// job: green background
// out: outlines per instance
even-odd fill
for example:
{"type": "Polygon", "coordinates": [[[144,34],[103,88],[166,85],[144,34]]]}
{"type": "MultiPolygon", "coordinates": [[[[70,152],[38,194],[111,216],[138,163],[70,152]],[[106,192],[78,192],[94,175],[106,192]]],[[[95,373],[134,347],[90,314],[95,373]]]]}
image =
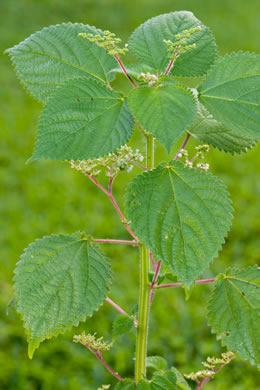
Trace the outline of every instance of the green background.
{"type": "MultiPolygon", "coordinates": [[[[28,360],[26,340],[21,321],[11,307],[6,315],[7,305],[12,296],[12,283],[13,269],[24,247],[37,238],[54,233],[71,233],[80,229],[99,238],[129,238],[108,200],[82,175],[63,163],[48,161],[25,165],[32,152],[41,105],[28,95],[18,82],[7,56],[2,55],[3,51],[45,26],[69,21],[85,23],[113,31],[125,40],[136,27],[152,16],[176,10],[190,10],[215,33],[220,55],[241,50],[260,51],[260,25],[259,20],[260,4],[258,0],[177,1],[169,0],[72,0],[0,0],[0,99],[1,103],[0,120],[1,135],[0,150],[0,219],[1,223],[0,250],[0,390],[58,390],[62,389],[85,390],[95,389],[103,383],[115,383],[111,377],[93,356],[81,346],[71,343],[72,335],[81,331],[92,332],[111,340],[112,322],[118,315],[106,302],[92,318],[70,333],[42,344],[32,361],[28,360]]],[[[225,350],[211,333],[206,320],[206,304],[210,290],[209,286],[198,286],[193,289],[191,297],[187,302],[182,289],[166,290],[158,292],[155,297],[150,320],[149,355],[161,355],[183,372],[199,371],[201,367],[200,362],[212,355],[217,356],[225,350]]],[[[229,266],[240,267],[258,263],[260,250],[259,238],[260,230],[259,207],[260,181],[259,176],[260,162],[259,158],[260,146],[247,153],[233,157],[211,149],[208,158],[211,171],[219,176],[227,186],[233,200],[234,208],[233,226],[220,257],[202,277],[212,277],[229,266]]],[[[138,252],[136,248],[103,246],[104,251],[111,257],[114,277],[111,295],[124,309],[131,311],[138,298],[138,252]]],[[[259,373],[247,363],[237,358],[207,385],[207,389],[234,389],[239,390],[256,389],[260,381],[259,373]]],[[[104,357],[121,376],[132,376],[134,367],[134,350],[135,336],[134,332],[117,340],[111,352],[104,357]]],[[[116,180],[114,191],[119,203],[123,207],[125,188],[130,175],[123,174],[116,180]]],[[[135,135],[133,143],[143,152],[145,145],[135,135]]],[[[157,158],[168,158],[162,148],[157,147],[157,158]]],[[[121,78],[119,84],[124,88],[125,84],[121,78]]],[[[190,142],[191,149],[196,142],[190,142]]]]}

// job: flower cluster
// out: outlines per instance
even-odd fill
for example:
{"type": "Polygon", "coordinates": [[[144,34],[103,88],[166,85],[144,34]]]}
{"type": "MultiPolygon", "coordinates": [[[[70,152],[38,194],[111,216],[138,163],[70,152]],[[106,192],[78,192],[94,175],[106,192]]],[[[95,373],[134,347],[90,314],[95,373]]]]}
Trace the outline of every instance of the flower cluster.
{"type": "Polygon", "coordinates": [[[138,149],[134,152],[132,148],[124,144],[123,146],[107,156],[91,160],[81,160],[75,161],[71,160],[70,163],[71,167],[87,175],[95,176],[99,175],[103,171],[105,171],[106,176],[110,178],[114,178],[120,171],[125,170],[129,173],[133,168],[133,164],[144,161],[144,156],[140,153],[138,149]]]}
{"type": "Polygon", "coordinates": [[[150,87],[153,86],[154,83],[158,82],[158,76],[153,74],[148,73],[150,72],[145,73],[141,72],[138,77],[139,80],[145,82],[143,83],[148,83],[148,84],[150,87]]]}
{"type": "Polygon", "coordinates": [[[197,168],[206,171],[209,169],[209,164],[200,162],[196,164],[196,166],[194,167],[194,161],[199,158],[200,159],[204,159],[205,157],[205,155],[203,155],[209,151],[209,145],[205,144],[204,145],[200,145],[194,148],[197,151],[193,158],[189,159],[189,153],[187,150],[183,149],[180,150],[178,154],[178,158],[184,157],[185,159],[185,165],[191,168],[197,168]]]}
{"type": "Polygon", "coordinates": [[[188,39],[195,33],[201,30],[201,26],[197,26],[199,27],[192,28],[188,30],[184,30],[181,34],[176,34],[175,37],[175,43],[170,40],[163,40],[163,41],[167,46],[168,51],[170,60],[171,59],[175,59],[184,53],[191,49],[196,48],[196,44],[195,43],[190,45],[188,45],[186,39],[188,39]]]}
{"type": "Polygon", "coordinates": [[[106,385],[103,385],[96,390],[108,390],[110,388],[110,384],[106,385]]]}
{"type": "Polygon", "coordinates": [[[95,351],[103,352],[105,351],[109,351],[112,347],[113,344],[111,343],[105,342],[103,337],[101,337],[97,339],[96,337],[96,333],[92,334],[88,334],[86,335],[84,331],[81,335],[74,335],[73,340],[73,342],[78,343],[89,346],[91,348],[95,351]]]}
{"type": "Polygon", "coordinates": [[[216,366],[229,364],[230,362],[235,356],[230,350],[229,352],[223,353],[221,354],[221,358],[209,357],[207,358],[207,362],[202,362],[202,365],[207,368],[206,370],[198,371],[197,373],[185,374],[183,375],[188,379],[190,379],[196,381],[201,378],[202,379],[206,377],[210,377],[211,378],[215,376],[216,372],[216,366]]]}
{"type": "Polygon", "coordinates": [[[108,54],[112,56],[119,55],[125,55],[128,50],[127,46],[126,44],[124,48],[119,48],[121,47],[117,46],[121,41],[121,39],[116,37],[115,34],[110,32],[111,31],[106,30],[105,32],[104,30],[104,35],[97,34],[97,35],[83,33],[79,33],[78,35],[83,38],[88,40],[89,42],[96,43],[98,47],[103,48],[107,51],[108,54]]]}

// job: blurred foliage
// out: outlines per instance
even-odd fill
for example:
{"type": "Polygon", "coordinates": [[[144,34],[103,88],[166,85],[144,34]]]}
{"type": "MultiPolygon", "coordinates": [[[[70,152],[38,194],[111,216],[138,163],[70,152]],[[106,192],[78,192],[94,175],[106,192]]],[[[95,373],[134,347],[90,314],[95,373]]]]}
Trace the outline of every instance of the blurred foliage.
{"type": "MultiPolygon", "coordinates": [[[[24,247],[37,238],[53,233],[71,233],[80,229],[97,237],[128,238],[108,200],[82,175],[63,163],[47,161],[26,165],[26,160],[31,156],[41,106],[24,92],[18,81],[7,57],[2,55],[3,50],[14,45],[35,31],[49,25],[68,21],[85,23],[113,31],[126,40],[131,31],[147,19],[161,13],[185,9],[193,11],[215,34],[220,54],[240,50],[260,51],[259,41],[260,31],[259,17],[260,5],[259,0],[221,0],[217,1],[191,0],[75,0],[71,2],[59,0],[0,0],[0,81],[1,85],[0,94],[1,107],[0,118],[1,137],[0,150],[0,219],[1,223],[0,246],[1,250],[0,261],[0,390],[62,390],[92,390],[102,383],[116,383],[113,379],[84,347],[71,342],[73,334],[81,331],[94,332],[111,341],[113,321],[118,314],[106,302],[93,318],[68,334],[42,344],[32,361],[28,359],[26,341],[21,321],[10,304],[7,317],[6,311],[8,303],[12,296],[12,276],[14,267],[24,247]]],[[[211,333],[205,317],[210,286],[200,286],[193,289],[191,297],[187,303],[182,289],[157,291],[152,308],[149,347],[149,355],[161,355],[183,372],[197,371],[207,356],[218,355],[225,350],[211,333]]],[[[234,205],[234,217],[233,226],[223,251],[204,277],[211,277],[229,266],[240,267],[256,263],[260,255],[260,229],[259,206],[260,184],[259,176],[260,162],[259,158],[260,146],[247,153],[233,157],[217,151],[210,151],[208,159],[211,170],[221,178],[229,188],[234,205]]],[[[138,300],[138,249],[104,245],[105,253],[112,258],[114,281],[110,296],[129,312],[138,300]]],[[[234,389],[239,390],[256,389],[259,384],[259,373],[247,363],[237,358],[207,385],[207,389],[234,389]]],[[[122,376],[132,376],[134,367],[134,350],[135,336],[133,332],[117,339],[112,350],[104,355],[108,362],[122,376]]],[[[116,180],[114,191],[119,203],[123,205],[125,186],[130,175],[124,174],[116,180]]],[[[145,146],[138,133],[133,136],[132,144],[143,151],[145,146]]],[[[161,146],[157,146],[157,158],[168,158],[161,146]]],[[[118,83],[123,89],[126,85],[121,77],[118,83]]],[[[196,143],[191,141],[189,148],[194,147],[196,143]]]]}

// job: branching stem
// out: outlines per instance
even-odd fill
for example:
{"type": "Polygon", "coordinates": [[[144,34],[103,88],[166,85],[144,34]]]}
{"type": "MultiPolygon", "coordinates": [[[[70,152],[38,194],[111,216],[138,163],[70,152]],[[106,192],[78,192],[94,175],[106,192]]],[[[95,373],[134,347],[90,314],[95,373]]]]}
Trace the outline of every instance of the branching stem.
{"type": "Polygon", "coordinates": [[[134,240],[125,240],[109,239],[94,239],[94,242],[99,243],[104,243],[119,244],[123,244],[127,245],[138,246],[139,244],[139,242],[134,240]]]}
{"type": "Polygon", "coordinates": [[[108,191],[92,176],[88,174],[87,173],[88,178],[104,192],[110,199],[120,218],[122,222],[125,226],[129,233],[134,239],[134,240],[138,242],[139,241],[137,237],[135,235],[130,228],[126,219],[123,215],[114,197],[113,198],[112,189],[113,179],[110,179],[109,187],[109,191],[108,191]]]}
{"type": "MultiPolygon", "coordinates": [[[[211,380],[211,377],[206,377],[202,380],[203,381],[199,383],[195,390],[200,390],[205,384],[211,380]]],[[[221,364],[218,368],[214,370],[215,374],[216,374],[228,363],[224,363],[222,364],[221,364]]],[[[234,356],[230,358],[230,360],[234,359],[235,356],[234,356]]]]}
{"type": "Polygon", "coordinates": [[[122,308],[109,298],[108,297],[104,299],[111,305],[120,313],[124,315],[128,315],[127,312],[125,312],[122,308]]]}
{"type": "Polygon", "coordinates": [[[187,133],[187,134],[183,143],[179,149],[175,157],[174,156],[174,160],[178,160],[178,159],[180,156],[182,150],[182,148],[183,150],[186,145],[190,137],[190,133],[187,133]]]}
{"type": "MultiPolygon", "coordinates": [[[[153,285],[153,287],[151,283],[150,287],[152,289],[170,288],[173,287],[179,287],[183,286],[183,284],[182,282],[179,282],[175,283],[163,284],[157,285],[153,285]]],[[[211,278],[213,279],[209,279],[197,280],[196,279],[195,284],[202,284],[215,282],[218,279],[216,278],[211,278]]]]}
{"type": "Polygon", "coordinates": [[[120,55],[114,55],[114,57],[117,61],[119,65],[128,79],[135,88],[137,88],[137,86],[133,79],[132,78],[128,73],[123,64],[119,56],[120,55]]]}
{"type": "Polygon", "coordinates": [[[103,358],[102,353],[100,351],[96,351],[90,347],[87,343],[83,344],[83,345],[89,349],[89,351],[93,353],[106,368],[110,373],[120,381],[124,380],[109,366],[103,358]]]}

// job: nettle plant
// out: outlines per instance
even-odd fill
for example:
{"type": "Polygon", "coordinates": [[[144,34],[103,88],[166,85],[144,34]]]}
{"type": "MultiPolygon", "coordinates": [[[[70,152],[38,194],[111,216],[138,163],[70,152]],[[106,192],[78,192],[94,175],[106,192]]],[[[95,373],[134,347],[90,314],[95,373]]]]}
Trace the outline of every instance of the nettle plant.
{"type": "MultiPolygon", "coordinates": [[[[14,281],[16,308],[22,316],[28,339],[30,359],[43,340],[65,332],[90,316],[106,301],[121,313],[113,324],[114,339],[127,331],[136,330],[135,379],[122,378],[104,360],[103,353],[111,348],[113,344],[94,334],[77,335],[73,339],[89,349],[119,381],[115,389],[200,389],[237,354],[259,368],[260,358],[260,272],[257,265],[242,269],[231,268],[212,279],[197,280],[218,254],[231,226],[232,208],[228,192],[220,180],[208,171],[209,165],[202,160],[210,145],[229,153],[240,153],[252,148],[260,138],[260,55],[246,52],[233,53],[217,59],[216,44],[211,31],[189,12],[181,11],[157,16],[145,22],[133,32],[127,45],[119,47],[121,40],[112,33],[86,25],[68,23],[44,28],[8,51],[19,78],[33,96],[43,102],[44,108],[40,120],[35,150],[30,160],[48,159],[65,161],[89,178],[111,201],[129,235],[131,240],[96,239],[84,233],[50,235],[37,240],[26,249],[16,267],[14,281]],[[227,350],[221,357],[207,359],[202,370],[184,376],[175,368],[167,368],[167,361],[161,356],[147,356],[147,342],[150,310],[155,291],[165,288],[183,287],[188,291],[193,284],[212,283],[213,289],[208,305],[208,323],[227,350]],[[130,315],[108,297],[111,286],[110,260],[104,255],[100,247],[102,243],[123,244],[140,247],[140,285],[138,311],[135,315],[130,315]],[[120,173],[129,171],[136,166],[144,171],[132,178],[126,193],[126,217],[121,211],[112,192],[114,180],[120,173]],[[154,142],[160,142],[169,153],[177,140],[183,136],[183,143],[174,158],[154,166],[154,142]],[[111,83],[119,71],[126,76],[132,87],[128,95],[115,91],[111,83]],[[146,142],[146,156],[127,145],[135,128],[146,142]],[[129,50],[140,62],[126,67],[121,59],[129,50]],[[184,148],[191,136],[200,142],[192,155],[184,148]],[[187,87],[194,76],[199,79],[197,88],[187,87]],[[106,177],[107,184],[103,186],[97,178],[100,174],[106,177]],[[146,367],[154,369],[153,377],[147,378],[146,367]]],[[[108,389],[111,385],[102,385],[101,389],[108,389]]]]}

